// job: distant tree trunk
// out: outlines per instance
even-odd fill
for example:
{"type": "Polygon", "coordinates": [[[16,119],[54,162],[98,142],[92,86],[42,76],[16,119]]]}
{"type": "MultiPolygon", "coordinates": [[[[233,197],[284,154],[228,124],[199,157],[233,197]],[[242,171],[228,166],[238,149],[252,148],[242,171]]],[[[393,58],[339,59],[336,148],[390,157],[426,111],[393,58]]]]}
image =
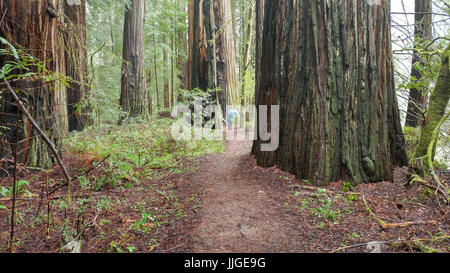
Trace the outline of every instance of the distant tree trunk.
{"type": "MultiPolygon", "coordinates": [[[[151,116],[153,113],[153,104],[151,88],[147,88],[146,93],[147,91],[147,96],[148,114],[151,116]]],[[[152,72],[151,68],[148,73],[147,82],[146,87],[150,86],[152,79],[152,72]]]]}
{"type": "MultiPolygon", "coordinates": [[[[160,108],[160,104],[159,89],[157,67],[157,57],[156,52],[153,57],[154,57],[154,72],[155,82],[156,100],[156,104],[158,111],[160,108]]],[[[157,47],[156,40],[154,36],[153,39],[153,43],[155,47],[155,51],[157,47]]]]}
{"type": "MultiPolygon", "coordinates": [[[[170,107],[170,91],[168,70],[169,62],[168,57],[168,53],[166,47],[164,47],[163,52],[163,63],[164,69],[163,67],[164,73],[164,108],[166,108],[166,109],[170,107]]],[[[163,41],[164,45],[167,45],[167,38],[164,38],[163,41]]]]}
{"type": "Polygon", "coordinates": [[[215,24],[218,32],[216,35],[217,61],[217,81],[218,87],[222,89],[225,95],[227,105],[236,105],[240,104],[240,96],[237,83],[236,67],[237,69],[236,60],[234,32],[231,11],[231,6],[230,1],[224,0],[216,0],[218,1],[213,1],[214,5],[215,24]]]}
{"type": "Polygon", "coordinates": [[[207,76],[208,81],[207,88],[211,90],[216,90],[213,98],[211,98],[221,106],[222,114],[225,115],[225,109],[226,105],[225,94],[222,90],[217,88],[218,86],[218,82],[217,59],[217,48],[216,46],[218,37],[216,35],[217,27],[215,21],[214,4],[212,0],[203,0],[203,6],[204,22],[206,39],[207,51],[207,65],[208,69],[207,76]]]}
{"type": "Polygon", "coordinates": [[[251,6],[249,12],[248,20],[246,29],[245,34],[245,44],[243,58],[243,66],[241,90],[241,103],[244,107],[246,104],[245,97],[246,83],[245,79],[247,75],[250,62],[250,55],[251,45],[253,33],[254,10],[254,6],[251,6]]]}
{"type": "Polygon", "coordinates": [[[185,75],[184,74],[186,84],[185,88],[189,90],[192,90],[192,73],[193,63],[194,41],[194,0],[190,0],[189,2],[188,0],[188,44],[187,51],[188,59],[187,61],[185,75]]]}
{"type": "Polygon", "coordinates": [[[216,28],[215,23],[215,19],[212,0],[203,0],[203,9],[204,19],[205,31],[207,46],[208,73],[208,89],[214,89],[217,87],[216,68],[216,47],[215,34],[216,28]]]}
{"type": "Polygon", "coordinates": [[[89,89],[87,85],[87,55],[86,32],[86,11],[85,0],[82,0],[79,5],[72,4],[71,0],[64,0],[64,11],[67,27],[65,31],[65,51],[66,75],[74,80],[67,89],[67,101],[68,121],[69,131],[82,131],[86,125],[88,112],[87,101],[87,96],[89,89]]]}
{"type": "Polygon", "coordinates": [[[280,105],[280,127],[279,148],[273,152],[261,152],[261,139],[255,142],[253,150],[259,165],[267,167],[275,165],[317,185],[325,185],[341,179],[350,180],[356,183],[375,182],[393,179],[393,167],[406,165],[407,161],[394,86],[389,17],[389,1],[382,1],[382,5],[370,5],[368,1],[286,0],[265,1],[262,57],[260,62],[261,70],[258,76],[257,105],[280,105]]]}
{"type": "Polygon", "coordinates": [[[192,90],[193,89],[198,88],[202,90],[208,90],[208,75],[207,42],[205,38],[205,32],[203,8],[203,0],[191,0],[189,8],[189,45],[188,76],[190,79],[188,89],[192,90]]]}
{"type": "MultiPolygon", "coordinates": [[[[57,27],[61,12],[62,2],[58,0],[49,1],[39,0],[32,1],[26,0],[2,0],[0,4],[0,36],[5,38],[16,47],[23,49],[28,53],[38,59],[50,73],[64,73],[64,53],[63,46],[58,43],[58,36],[57,27]]],[[[53,81],[48,82],[41,78],[21,80],[9,82],[15,90],[22,90],[19,95],[26,104],[29,111],[38,124],[54,143],[56,147],[60,147],[62,137],[67,131],[66,90],[64,85],[53,81]]],[[[2,92],[2,102],[0,102],[0,125],[9,128],[2,132],[7,137],[1,139],[0,152],[0,158],[11,158],[10,151],[13,151],[17,132],[19,136],[18,162],[29,166],[46,168],[51,166],[55,163],[55,159],[45,143],[34,131],[30,121],[23,115],[16,116],[17,110],[13,97],[7,92],[2,92]],[[19,120],[19,126],[16,130],[15,125],[19,120]]],[[[8,61],[3,54],[0,58],[0,67],[8,61]]],[[[26,71],[13,71],[14,75],[28,72],[26,71]]],[[[32,71],[37,72],[36,66],[32,71]]],[[[48,73],[44,71],[43,76],[48,73]]]]}
{"type": "MultiPolygon", "coordinates": [[[[179,76],[180,84],[180,88],[182,89],[186,89],[188,84],[187,85],[186,79],[187,59],[185,55],[186,52],[188,47],[187,42],[188,40],[185,31],[181,29],[182,30],[178,30],[177,43],[176,45],[177,49],[177,68],[180,72],[179,76]]],[[[184,11],[186,10],[185,1],[183,0],[177,0],[178,8],[179,9],[183,9],[184,11]]],[[[185,15],[180,18],[178,18],[178,22],[185,22],[187,18],[185,15]]]]}
{"type": "MultiPolygon", "coordinates": [[[[416,160],[424,157],[427,155],[428,149],[432,140],[434,132],[443,118],[450,99],[450,73],[449,69],[450,61],[450,46],[448,46],[442,56],[442,60],[441,69],[438,80],[430,98],[429,108],[424,122],[422,127],[421,134],[418,144],[415,150],[414,157],[416,160]]],[[[436,143],[431,155],[431,160],[433,163],[435,152],[436,143]]],[[[431,167],[426,160],[423,160],[424,164],[423,166],[427,168],[431,167]]],[[[417,162],[415,167],[417,168],[417,162]]]]}
{"type": "Polygon", "coordinates": [[[170,83],[171,90],[170,95],[171,93],[170,105],[171,107],[174,103],[175,91],[175,81],[174,76],[175,62],[175,58],[174,58],[176,54],[174,37],[172,37],[171,40],[171,85],[170,83]]]}
{"type": "MultiPolygon", "coordinates": [[[[415,41],[414,48],[417,49],[424,40],[432,40],[432,0],[415,0],[415,28],[414,33],[415,41]]],[[[423,94],[424,89],[418,88],[411,88],[409,95],[409,100],[406,121],[406,126],[417,128],[420,124],[423,117],[422,112],[426,109],[427,95],[423,94]]],[[[424,61],[416,50],[413,54],[412,62],[411,77],[416,78],[416,82],[420,82],[423,76],[416,66],[417,65],[424,65],[424,61]]]]}
{"type": "Polygon", "coordinates": [[[129,113],[130,117],[135,117],[144,114],[146,110],[145,101],[145,92],[144,57],[144,31],[145,9],[145,0],[132,0],[130,4],[127,8],[125,14],[123,49],[122,86],[121,90],[120,105],[125,112],[129,113]]]}

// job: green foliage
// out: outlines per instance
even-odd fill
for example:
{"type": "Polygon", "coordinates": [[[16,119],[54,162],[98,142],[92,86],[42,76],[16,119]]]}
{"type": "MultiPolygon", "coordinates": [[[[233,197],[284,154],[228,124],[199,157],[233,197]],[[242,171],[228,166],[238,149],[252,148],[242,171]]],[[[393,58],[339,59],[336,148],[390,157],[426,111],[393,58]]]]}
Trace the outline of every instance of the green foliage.
{"type": "MultiPolygon", "coordinates": [[[[353,192],[354,190],[354,189],[353,185],[349,182],[343,182],[342,187],[343,187],[343,191],[347,193],[349,192],[353,192]]],[[[358,197],[353,193],[348,193],[350,194],[346,194],[345,196],[347,200],[347,201],[351,202],[359,200],[358,199],[358,197]]]]}
{"type": "Polygon", "coordinates": [[[301,210],[309,210],[311,214],[316,218],[321,219],[326,219],[333,222],[341,218],[341,214],[340,210],[333,209],[334,200],[327,195],[326,190],[322,189],[318,189],[317,193],[312,197],[301,200],[301,210]]]}
{"type": "Polygon", "coordinates": [[[420,136],[420,128],[415,128],[407,126],[405,126],[404,129],[404,134],[406,142],[406,150],[408,158],[408,159],[412,159],[413,157],[414,151],[416,146],[417,146],[420,136]]]}
{"type": "MultiPolygon", "coordinates": [[[[30,191],[26,189],[26,186],[29,186],[30,183],[28,181],[24,180],[21,180],[16,182],[16,193],[17,195],[21,195],[23,194],[29,197],[33,196],[33,195],[30,191]]],[[[13,186],[7,187],[0,186],[0,196],[5,197],[3,198],[8,198],[12,197],[13,190],[13,186]]]]}
{"type": "MultiPolygon", "coordinates": [[[[122,114],[119,104],[121,85],[122,51],[125,7],[129,4],[130,0],[90,0],[87,6],[87,42],[89,62],[89,79],[91,91],[89,97],[89,104],[92,111],[92,118],[96,124],[115,123],[122,114]]],[[[179,41],[179,36],[183,36],[187,31],[187,15],[185,9],[186,2],[159,0],[146,2],[146,22],[144,32],[144,61],[147,85],[147,93],[152,99],[153,109],[156,109],[156,83],[159,88],[159,101],[162,102],[164,75],[169,78],[172,65],[163,61],[163,50],[166,50],[170,62],[174,61],[174,82],[175,92],[180,84],[179,76],[183,73],[177,63],[179,58],[186,59],[187,49],[182,45],[177,44],[185,41],[179,41]],[[155,77],[155,68],[157,73],[155,77]]]]}
{"type": "Polygon", "coordinates": [[[103,164],[104,170],[102,176],[92,178],[93,181],[88,181],[84,178],[81,178],[82,187],[92,187],[96,192],[109,188],[127,188],[140,184],[141,179],[157,177],[159,171],[164,170],[179,173],[184,171],[183,160],[200,156],[206,154],[223,152],[224,148],[223,142],[217,141],[186,141],[176,142],[171,135],[171,126],[174,121],[169,119],[160,119],[148,125],[143,123],[132,122],[121,127],[108,125],[91,127],[80,133],[73,133],[64,143],[67,151],[78,154],[82,157],[86,155],[96,163],[110,155],[107,161],[103,164]]]}
{"type": "Polygon", "coordinates": [[[151,231],[155,225],[158,225],[157,218],[152,212],[148,213],[147,212],[143,212],[141,216],[141,219],[134,224],[132,228],[138,231],[145,233],[147,233],[151,231]]]}

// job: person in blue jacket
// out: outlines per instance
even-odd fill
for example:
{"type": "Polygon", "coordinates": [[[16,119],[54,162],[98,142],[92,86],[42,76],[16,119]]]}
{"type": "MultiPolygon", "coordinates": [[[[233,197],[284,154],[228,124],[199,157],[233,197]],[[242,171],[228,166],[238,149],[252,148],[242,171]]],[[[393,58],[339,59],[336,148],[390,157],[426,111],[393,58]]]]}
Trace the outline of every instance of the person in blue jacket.
{"type": "Polygon", "coordinates": [[[229,110],[227,116],[227,120],[228,130],[232,130],[234,121],[239,113],[238,112],[237,110],[231,109],[233,110],[229,110]]]}

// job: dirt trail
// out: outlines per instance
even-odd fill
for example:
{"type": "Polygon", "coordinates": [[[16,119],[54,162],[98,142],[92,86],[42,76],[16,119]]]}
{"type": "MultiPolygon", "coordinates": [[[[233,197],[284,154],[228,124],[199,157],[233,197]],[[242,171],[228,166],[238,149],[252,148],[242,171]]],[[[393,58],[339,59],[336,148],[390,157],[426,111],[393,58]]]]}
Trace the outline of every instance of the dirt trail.
{"type": "MultiPolygon", "coordinates": [[[[184,252],[205,253],[279,253],[330,252],[345,246],[358,245],[343,251],[354,252],[370,252],[365,243],[376,241],[394,242],[401,238],[428,238],[430,235],[449,230],[448,212],[442,212],[432,198],[422,204],[413,201],[421,194],[420,187],[405,188],[405,169],[396,169],[396,183],[387,182],[359,185],[353,190],[363,193],[371,206],[371,210],[388,223],[401,223],[407,221],[420,221],[439,220],[439,225],[414,225],[386,230],[382,230],[376,220],[369,215],[365,206],[359,199],[351,201],[344,196],[329,193],[317,195],[318,191],[301,189],[303,181],[274,167],[267,169],[258,167],[254,158],[250,155],[251,141],[228,141],[226,145],[226,154],[204,156],[197,165],[199,170],[190,177],[190,187],[198,196],[202,204],[201,208],[196,216],[187,220],[189,228],[183,230],[177,229],[181,236],[174,236],[184,242],[184,252]]],[[[382,246],[382,252],[412,252],[411,247],[392,249],[382,246]]],[[[336,192],[344,190],[340,182],[336,182],[325,188],[336,192]]],[[[448,242],[438,242],[432,246],[443,251],[448,251],[448,242]]]]}
{"type": "Polygon", "coordinates": [[[285,214],[284,208],[279,205],[279,201],[274,200],[271,195],[276,193],[268,192],[266,185],[249,176],[242,165],[252,159],[249,155],[251,147],[251,142],[245,141],[227,141],[225,154],[208,156],[200,164],[199,171],[192,179],[194,183],[203,188],[201,217],[191,235],[192,241],[191,250],[198,253],[211,252],[301,252],[302,250],[298,244],[299,238],[295,235],[298,231],[298,224],[289,213],[285,214]]]}

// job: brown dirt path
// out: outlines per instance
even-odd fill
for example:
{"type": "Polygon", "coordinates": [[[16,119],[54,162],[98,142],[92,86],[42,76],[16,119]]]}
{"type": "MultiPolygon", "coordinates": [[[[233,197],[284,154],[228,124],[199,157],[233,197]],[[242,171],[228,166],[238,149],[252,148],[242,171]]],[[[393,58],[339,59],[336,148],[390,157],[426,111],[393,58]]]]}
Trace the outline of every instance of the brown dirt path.
{"type": "Polygon", "coordinates": [[[192,182],[203,188],[202,201],[201,219],[192,232],[191,236],[192,240],[191,251],[199,253],[214,252],[302,252],[298,239],[295,235],[298,231],[298,225],[291,213],[286,213],[272,195],[273,193],[267,191],[266,185],[259,183],[247,175],[242,165],[250,160],[249,154],[251,147],[251,142],[245,141],[227,141],[225,155],[210,155],[200,163],[199,172],[192,178],[192,182]]]}
{"type": "MultiPolygon", "coordinates": [[[[417,225],[386,230],[381,229],[376,220],[368,214],[366,208],[360,200],[348,201],[345,196],[328,193],[320,196],[313,190],[303,190],[300,186],[306,182],[276,168],[263,169],[257,166],[256,161],[250,154],[251,141],[228,141],[226,145],[226,153],[204,156],[196,165],[199,169],[189,178],[191,191],[195,192],[201,202],[200,210],[196,215],[186,220],[183,227],[178,228],[177,243],[184,242],[175,251],[201,253],[283,253],[328,252],[347,246],[358,245],[362,246],[343,250],[350,252],[370,252],[365,243],[377,241],[391,242],[413,238],[428,238],[432,234],[448,233],[449,223],[446,212],[441,210],[432,199],[417,199],[421,191],[419,187],[405,188],[404,170],[398,168],[395,183],[387,182],[356,186],[355,191],[364,193],[372,209],[380,218],[389,223],[399,223],[407,221],[418,221],[439,220],[439,225],[417,225]],[[338,213],[334,220],[327,219],[324,215],[317,215],[318,211],[328,211],[323,202],[327,199],[333,201],[329,210],[338,213]]],[[[401,245],[393,249],[387,245],[382,247],[382,252],[415,252],[414,247],[401,245]]],[[[440,251],[448,251],[448,243],[440,241],[431,245],[440,251]]],[[[325,188],[334,191],[342,191],[342,183],[336,182],[325,188]]]]}

